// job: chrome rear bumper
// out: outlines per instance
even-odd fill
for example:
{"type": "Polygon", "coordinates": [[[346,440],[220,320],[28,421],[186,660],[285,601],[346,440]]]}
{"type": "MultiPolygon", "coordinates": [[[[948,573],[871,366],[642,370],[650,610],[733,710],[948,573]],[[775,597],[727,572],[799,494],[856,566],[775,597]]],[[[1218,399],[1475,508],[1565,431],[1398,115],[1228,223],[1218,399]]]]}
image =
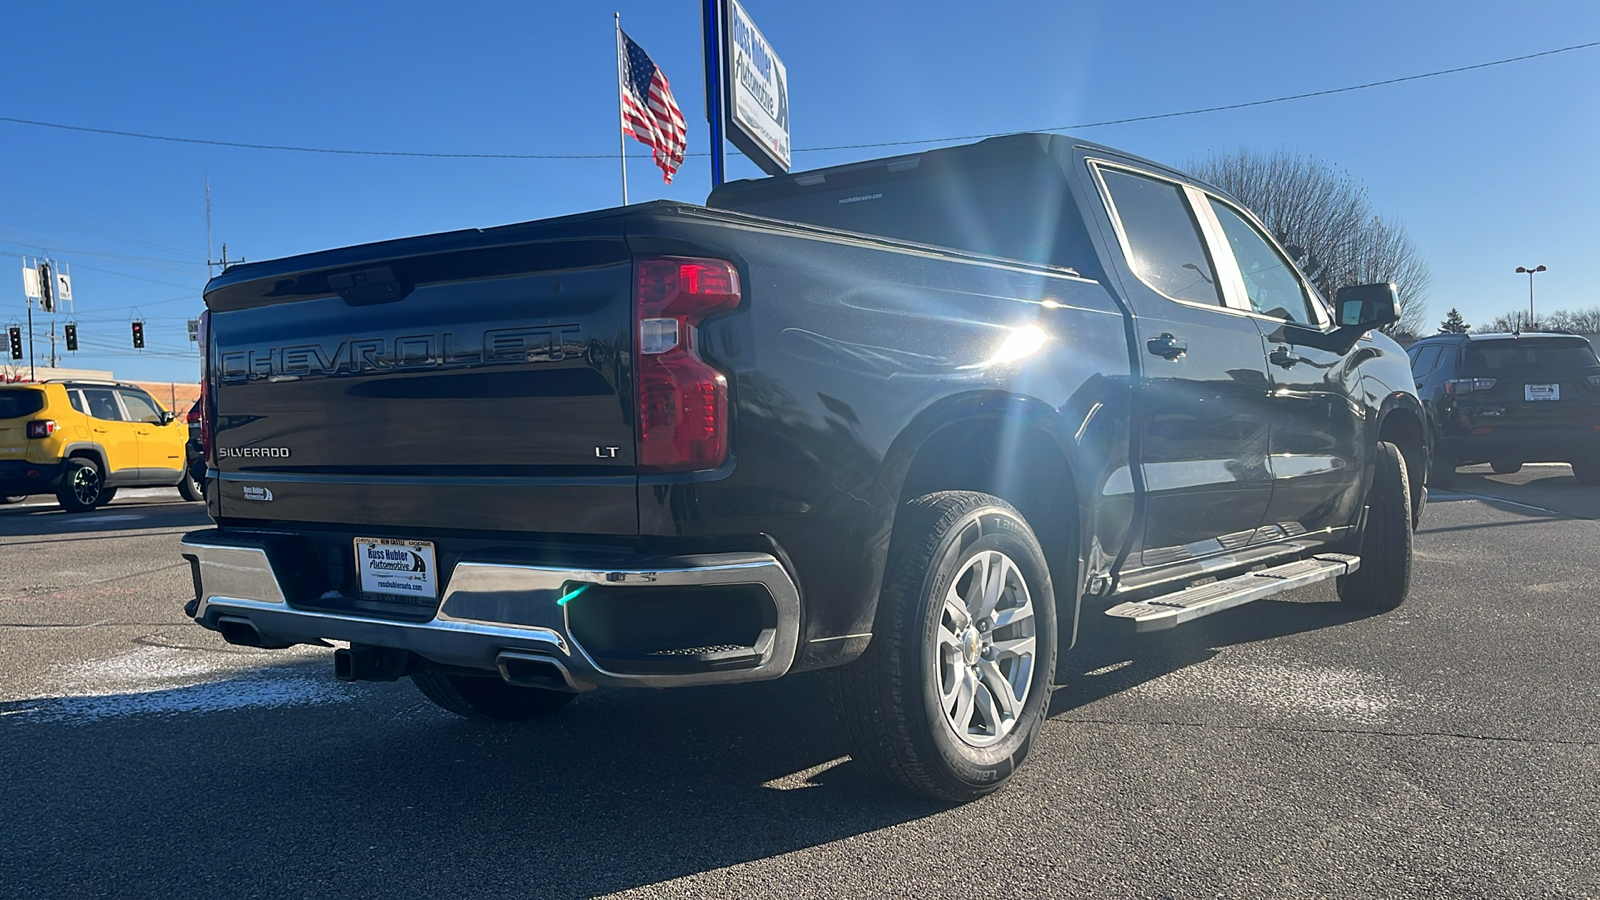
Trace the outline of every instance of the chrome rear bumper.
{"type": "Polygon", "coordinates": [[[340,641],[406,650],[434,663],[492,672],[502,668],[502,655],[539,657],[553,662],[577,691],[596,684],[665,687],[767,680],[785,675],[794,662],[799,638],[800,602],[795,582],[774,556],[760,553],[722,553],[652,559],[649,564],[575,568],[465,561],[456,564],[434,618],[421,622],[303,608],[291,604],[265,548],[189,537],[181,545],[194,570],[197,596],[189,608],[198,624],[227,634],[229,626],[247,623],[269,646],[340,641]],[[773,624],[756,639],[754,665],[716,671],[631,673],[608,670],[572,635],[566,606],[555,601],[570,593],[572,584],[630,590],[741,585],[763,587],[773,606],[773,624]]]}

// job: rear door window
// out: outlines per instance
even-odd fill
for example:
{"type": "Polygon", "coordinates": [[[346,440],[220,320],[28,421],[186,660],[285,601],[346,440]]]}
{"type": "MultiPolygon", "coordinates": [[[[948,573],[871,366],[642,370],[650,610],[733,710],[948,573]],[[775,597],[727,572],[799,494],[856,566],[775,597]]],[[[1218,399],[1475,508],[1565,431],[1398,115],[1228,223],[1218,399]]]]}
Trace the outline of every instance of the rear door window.
{"type": "Polygon", "coordinates": [[[1174,299],[1214,306],[1223,306],[1223,301],[1215,269],[1205,246],[1201,231],[1180,186],[1174,183],[1103,167],[1100,172],[1109,193],[1114,212],[1124,233],[1129,266],[1141,280],[1164,295],[1174,299]]]}
{"type": "Polygon", "coordinates": [[[7,419],[20,418],[31,415],[43,409],[45,402],[43,392],[36,390],[13,389],[0,392],[0,420],[7,419]]]}
{"type": "Polygon", "coordinates": [[[118,405],[114,391],[107,389],[86,389],[82,392],[88,407],[88,414],[94,418],[109,421],[124,421],[121,409],[118,405]]]}
{"type": "Polygon", "coordinates": [[[1414,378],[1420,380],[1425,377],[1437,368],[1440,359],[1444,348],[1437,345],[1431,345],[1420,349],[1414,359],[1412,366],[1414,378]]]}

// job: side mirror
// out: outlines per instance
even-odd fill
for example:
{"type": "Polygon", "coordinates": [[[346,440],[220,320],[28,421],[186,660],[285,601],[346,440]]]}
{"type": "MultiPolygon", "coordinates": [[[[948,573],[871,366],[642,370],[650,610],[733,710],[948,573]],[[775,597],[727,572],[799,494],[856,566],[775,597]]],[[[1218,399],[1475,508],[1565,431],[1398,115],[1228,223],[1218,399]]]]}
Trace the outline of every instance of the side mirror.
{"type": "Polygon", "coordinates": [[[1336,293],[1335,306],[1337,317],[1336,328],[1328,333],[1292,323],[1286,323],[1271,334],[1268,340],[1315,347],[1341,354],[1349,353],[1363,334],[1400,320],[1401,306],[1396,286],[1392,282],[1340,288],[1336,293]]]}
{"type": "Polygon", "coordinates": [[[1362,331],[1369,331],[1400,320],[1401,304],[1396,286],[1390,283],[1341,287],[1336,294],[1337,325],[1342,328],[1356,328],[1362,331]]]}
{"type": "Polygon", "coordinates": [[[161,425],[167,425],[175,421],[176,417],[173,411],[163,410],[161,414],[161,425]]]}

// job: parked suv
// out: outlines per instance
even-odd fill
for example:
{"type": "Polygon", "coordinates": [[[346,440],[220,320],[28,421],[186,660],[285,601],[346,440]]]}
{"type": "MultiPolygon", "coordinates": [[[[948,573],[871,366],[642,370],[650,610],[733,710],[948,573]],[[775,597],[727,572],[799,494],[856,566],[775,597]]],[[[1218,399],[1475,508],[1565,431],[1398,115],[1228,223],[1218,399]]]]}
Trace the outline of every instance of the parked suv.
{"type": "Polygon", "coordinates": [[[76,512],[88,511],[109,501],[120,486],[177,486],[185,500],[202,500],[200,488],[187,471],[185,447],[189,428],[146,392],[133,385],[103,382],[51,382],[0,386],[0,496],[54,493],[65,510],[76,512]]]}
{"type": "Polygon", "coordinates": [[[1434,433],[1435,454],[1429,483],[1446,487],[1458,466],[1488,462],[1497,474],[1513,474],[1526,462],[1569,462],[1579,484],[1600,485],[1600,360],[1586,338],[1564,334],[1524,333],[1510,334],[1437,335],[1417,342],[1408,351],[1416,384],[1434,433]]]}

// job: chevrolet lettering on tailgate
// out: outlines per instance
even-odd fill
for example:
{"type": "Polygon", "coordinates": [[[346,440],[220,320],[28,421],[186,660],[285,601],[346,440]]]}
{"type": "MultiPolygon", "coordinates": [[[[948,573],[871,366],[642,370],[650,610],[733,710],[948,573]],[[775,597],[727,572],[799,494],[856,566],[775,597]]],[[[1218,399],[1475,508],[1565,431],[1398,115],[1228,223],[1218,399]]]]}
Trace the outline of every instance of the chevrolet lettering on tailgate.
{"type": "Polygon", "coordinates": [[[557,362],[583,354],[584,342],[578,325],[560,325],[540,328],[507,328],[486,330],[473,337],[446,332],[395,337],[350,338],[330,346],[323,343],[303,343],[278,347],[266,346],[222,353],[220,373],[223,382],[236,383],[260,378],[357,375],[365,372],[404,369],[456,368],[497,364],[557,362]]]}

